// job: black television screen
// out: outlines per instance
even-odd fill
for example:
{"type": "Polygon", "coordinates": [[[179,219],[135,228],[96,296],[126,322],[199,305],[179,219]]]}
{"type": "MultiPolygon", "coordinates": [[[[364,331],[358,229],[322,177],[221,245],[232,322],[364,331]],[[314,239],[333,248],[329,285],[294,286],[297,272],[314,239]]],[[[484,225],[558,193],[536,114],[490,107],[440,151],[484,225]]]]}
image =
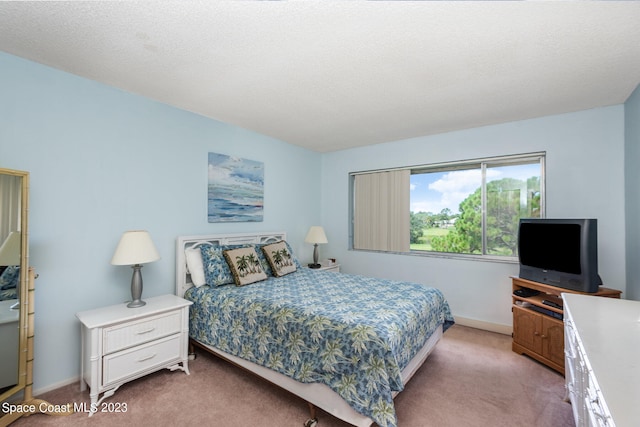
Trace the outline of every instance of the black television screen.
{"type": "Polygon", "coordinates": [[[526,279],[574,290],[585,292],[596,292],[601,282],[598,272],[597,243],[597,219],[520,219],[518,239],[518,248],[520,264],[520,277],[526,279]]]}

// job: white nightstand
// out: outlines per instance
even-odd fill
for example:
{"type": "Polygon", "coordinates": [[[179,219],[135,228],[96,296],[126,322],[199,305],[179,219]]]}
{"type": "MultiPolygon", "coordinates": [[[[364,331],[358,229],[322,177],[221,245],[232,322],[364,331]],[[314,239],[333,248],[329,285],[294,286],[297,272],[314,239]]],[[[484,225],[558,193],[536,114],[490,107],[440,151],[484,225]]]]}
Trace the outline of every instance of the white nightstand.
{"type": "Polygon", "coordinates": [[[188,318],[190,302],[174,295],[164,295],[146,299],[146,305],[138,308],[127,308],[125,303],[97,309],[80,312],[76,314],[81,323],[81,388],[83,392],[89,384],[91,401],[89,416],[100,409],[99,405],[104,399],[113,395],[122,384],[164,368],[172,370],[181,370],[188,374],[188,318]],[[103,396],[98,400],[99,394],[104,392],[103,396]]]}
{"type": "Polygon", "coordinates": [[[321,271],[325,271],[340,272],[340,264],[338,263],[331,263],[330,261],[326,260],[324,261],[320,261],[321,267],[313,270],[321,271]]]}

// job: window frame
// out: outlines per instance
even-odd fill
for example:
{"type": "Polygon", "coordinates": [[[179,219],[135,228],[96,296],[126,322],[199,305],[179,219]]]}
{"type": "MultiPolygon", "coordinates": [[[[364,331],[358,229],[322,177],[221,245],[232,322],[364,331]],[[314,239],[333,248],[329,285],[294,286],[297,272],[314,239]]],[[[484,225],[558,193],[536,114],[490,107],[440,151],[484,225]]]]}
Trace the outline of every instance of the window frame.
{"type": "Polygon", "coordinates": [[[415,256],[486,261],[508,263],[518,263],[518,256],[487,255],[487,235],[486,230],[487,220],[487,210],[486,173],[487,167],[497,167],[523,164],[540,163],[540,218],[546,217],[546,151],[536,152],[489,157],[483,158],[462,160],[384,169],[358,171],[349,173],[349,250],[379,253],[388,253],[415,256]],[[355,176],[361,174],[399,170],[410,170],[411,175],[418,173],[449,172],[457,170],[474,169],[474,165],[481,170],[481,181],[482,190],[481,199],[482,221],[482,254],[468,254],[432,251],[412,250],[405,252],[398,252],[368,249],[354,249],[354,232],[355,190],[354,186],[355,176]]]}

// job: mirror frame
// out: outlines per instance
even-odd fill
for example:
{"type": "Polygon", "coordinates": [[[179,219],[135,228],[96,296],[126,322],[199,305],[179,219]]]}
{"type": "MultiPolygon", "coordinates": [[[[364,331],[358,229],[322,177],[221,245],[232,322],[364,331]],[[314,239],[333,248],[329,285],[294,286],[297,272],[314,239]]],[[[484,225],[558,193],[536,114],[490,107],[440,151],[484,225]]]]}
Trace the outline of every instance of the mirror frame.
{"type": "Polygon", "coordinates": [[[29,266],[29,241],[28,224],[29,202],[29,172],[0,168],[0,175],[21,176],[21,224],[20,228],[21,236],[21,245],[19,294],[20,310],[19,316],[18,375],[17,384],[0,395],[0,399],[3,403],[23,391],[22,399],[16,398],[19,407],[16,411],[0,416],[0,426],[5,426],[24,416],[28,416],[34,413],[44,413],[50,415],[69,415],[74,412],[72,407],[68,404],[58,408],[53,412],[47,412],[51,406],[47,401],[33,398],[33,378],[35,311],[35,280],[37,276],[33,267],[29,266]]]}
{"type": "MultiPolygon", "coordinates": [[[[4,402],[8,399],[26,388],[27,383],[32,375],[28,373],[27,364],[27,356],[29,344],[28,340],[29,318],[29,306],[31,297],[29,280],[32,275],[29,268],[28,233],[29,191],[29,172],[0,168],[0,175],[8,175],[21,177],[21,224],[20,228],[21,236],[21,249],[20,264],[19,299],[20,303],[19,322],[19,331],[18,360],[17,384],[0,395],[0,401],[4,402]]],[[[0,417],[0,423],[4,422],[6,417],[11,418],[11,414],[0,417]]]]}

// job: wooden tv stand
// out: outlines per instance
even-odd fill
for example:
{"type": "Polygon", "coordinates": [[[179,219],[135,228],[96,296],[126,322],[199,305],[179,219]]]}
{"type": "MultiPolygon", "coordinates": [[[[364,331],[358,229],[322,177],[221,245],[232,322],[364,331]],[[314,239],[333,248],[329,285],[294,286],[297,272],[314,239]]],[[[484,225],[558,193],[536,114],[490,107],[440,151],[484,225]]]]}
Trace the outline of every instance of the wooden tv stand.
{"type": "Polygon", "coordinates": [[[513,336],[512,350],[519,354],[524,354],[548,366],[564,375],[565,369],[563,309],[550,306],[542,303],[543,300],[552,301],[562,306],[563,302],[561,297],[561,293],[567,293],[616,298],[620,298],[622,291],[601,287],[594,293],[586,293],[553,286],[516,277],[512,277],[512,290],[513,336]],[[538,295],[527,297],[516,296],[513,292],[525,288],[541,291],[538,295]]]}

